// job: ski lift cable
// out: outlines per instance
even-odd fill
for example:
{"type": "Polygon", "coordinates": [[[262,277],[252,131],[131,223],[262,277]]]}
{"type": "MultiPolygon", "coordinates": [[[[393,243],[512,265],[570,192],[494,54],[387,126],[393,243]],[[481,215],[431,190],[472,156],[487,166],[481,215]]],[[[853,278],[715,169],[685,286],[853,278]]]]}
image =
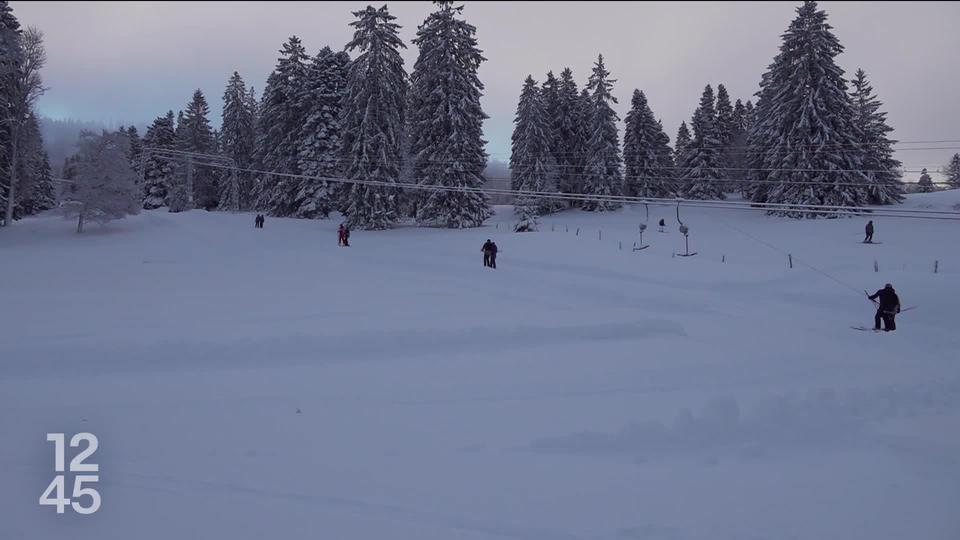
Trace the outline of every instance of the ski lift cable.
{"type": "Polygon", "coordinates": [[[477,187],[430,185],[412,183],[365,180],[274,172],[245,167],[210,164],[211,167],[267,175],[350,184],[432,191],[450,191],[487,194],[499,194],[568,200],[620,203],[641,203],[645,202],[671,204],[681,201],[691,207],[702,207],[744,209],[832,215],[860,215],[867,213],[873,216],[936,219],[952,221],[960,221],[960,212],[911,209],[879,209],[872,207],[864,207],[777,203],[759,203],[728,201],[704,201],[670,198],[635,197],[629,196],[608,196],[550,192],[538,192],[477,187]]]}
{"type": "MultiPolygon", "coordinates": [[[[909,173],[921,173],[926,168],[928,173],[944,175],[943,171],[929,170],[934,166],[916,169],[917,165],[912,168],[882,169],[858,169],[836,168],[832,169],[768,167],[711,167],[712,170],[724,171],[811,172],[837,173],[841,172],[880,173],[898,172],[909,173]]],[[[419,160],[419,163],[428,164],[463,164],[466,160],[419,160]]],[[[646,170],[684,170],[686,167],[671,165],[646,166],[646,170]]],[[[353,159],[341,158],[335,158],[324,163],[351,164],[357,162],[353,159]]],[[[550,167],[558,170],[582,168],[580,165],[555,164],[550,167]]],[[[204,155],[201,154],[163,149],[156,149],[155,152],[178,153],[189,155],[204,155]]],[[[676,177],[659,177],[635,175],[630,175],[626,178],[653,178],[672,179],[676,177]]],[[[745,182],[745,179],[735,179],[722,178],[714,180],[720,180],[740,182],[745,182]]],[[[505,180],[509,178],[497,177],[486,177],[490,179],[496,179],[505,180]]],[[[585,176],[581,174],[566,174],[566,176],[585,176]]],[[[367,163],[371,160],[359,160],[359,163],[367,163]]],[[[228,156],[219,156],[228,160],[228,156]]],[[[782,182],[772,181],[776,183],[782,182]]]]}
{"type": "Polygon", "coordinates": [[[806,267],[813,271],[822,275],[843,287],[851,290],[859,295],[861,290],[856,288],[825,271],[795,256],[790,252],[780,248],[769,242],[755,236],[741,229],[718,217],[707,215],[708,219],[712,219],[754,241],[782,254],[791,257],[793,262],[806,267]]]}

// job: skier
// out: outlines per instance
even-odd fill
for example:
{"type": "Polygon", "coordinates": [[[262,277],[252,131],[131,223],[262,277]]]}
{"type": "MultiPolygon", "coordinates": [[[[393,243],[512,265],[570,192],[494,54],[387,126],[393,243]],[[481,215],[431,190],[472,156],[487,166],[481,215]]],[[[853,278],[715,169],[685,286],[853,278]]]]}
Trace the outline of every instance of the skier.
{"type": "Polygon", "coordinates": [[[491,267],[491,255],[493,251],[493,245],[492,240],[488,239],[482,246],[483,258],[484,267],[491,267]]]}
{"type": "Polygon", "coordinates": [[[886,283],[884,288],[871,295],[867,296],[872,302],[879,298],[879,302],[877,311],[875,315],[875,325],[874,329],[879,331],[881,328],[881,320],[883,320],[884,331],[892,331],[896,329],[895,318],[896,314],[900,312],[900,300],[891,283],[886,283]]]}
{"type": "Polygon", "coordinates": [[[665,226],[665,221],[662,217],[659,221],[658,225],[659,227],[659,232],[665,232],[664,228],[665,226]]]}
{"type": "Polygon", "coordinates": [[[350,231],[349,227],[345,225],[344,230],[344,237],[343,241],[345,247],[350,247],[349,241],[350,231]]]}
{"type": "Polygon", "coordinates": [[[258,213],[255,218],[255,228],[259,228],[260,226],[260,216],[258,213]]]}
{"type": "Polygon", "coordinates": [[[340,223],[338,230],[338,246],[344,246],[345,242],[345,229],[344,224],[340,223]]]}
{"type": "Polygon", "coordinates": [[[872,243],[872,240],[874,232],[874,225],[871,219],[865,227],[865,234],[866,234],[865,238],[864,243],[872,243]]]}
{"type": "Polygon", "coordinates": [[[490,261],[490,267],[496,270],[496,259],[498,251],[498,248],[495,242],[491,242],[490,261]]]}

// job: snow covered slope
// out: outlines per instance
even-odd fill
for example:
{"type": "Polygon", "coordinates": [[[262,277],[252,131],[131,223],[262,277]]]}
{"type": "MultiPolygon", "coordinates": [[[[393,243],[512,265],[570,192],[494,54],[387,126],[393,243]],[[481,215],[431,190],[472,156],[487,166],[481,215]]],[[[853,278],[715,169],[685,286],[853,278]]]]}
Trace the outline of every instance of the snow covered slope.
{"type": "MultiPolygon", "coordinates": [[[[28,218],[0,235],[0,420],[0,538],[7,540],[56,538],[166,540],[183,538],[478,539],[649,539],[954,540],[960,537],[960,335],[955,328],[960,285],[960,223],[875,218],[877,246],[861,244],[864,219],[796,221],[726,210],[682,209],[695,258],[673,257],[684,249],[672,207],[651,207],[646,250],[632,252],[643,206],[603,215],[569,212],[544,218],[540,233],[514,234],[506,206],[481,230],[402,229],[353,233],[350,248],[338,248],[336,221],[267,220],[264,230],[254,229],[252,214],[150,212],[76,236],[71,224],[54,217],[28,218]],[[102,509],[94,515],[59,514],[36,503],[54,474],[48,432],[97,434],[102,509]],[[908,306],[895,333],[856,332],[849,325],[872,325],[873,307],[862,295],[890,281],[908,306]],[[483,268],[479,246],[489,237],[499,244],[498,270],[483,268]],[[655,232],[662,216],[669,233],[655,232]]],[[[960,192],[912,196],[907,205],[948,209],[960,202],[960,192]]]]}

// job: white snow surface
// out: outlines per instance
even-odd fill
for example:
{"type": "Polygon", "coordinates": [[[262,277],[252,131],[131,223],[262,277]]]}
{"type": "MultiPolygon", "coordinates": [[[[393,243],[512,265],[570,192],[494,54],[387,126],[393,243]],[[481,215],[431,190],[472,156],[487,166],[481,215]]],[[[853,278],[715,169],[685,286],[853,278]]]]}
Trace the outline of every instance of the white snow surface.
{"type": "MultiPolygon", "coordinates": [[[[681,209],[697,257],[672,257],[684,249],[673,206],[651,206],[644,251],[631,251],[645,208],[635,206],[604,215],[570,211],[543,218],[537,233],[512,233],[512,210],[502,206],[484,228],[468,230],[401,228],[380,232],[354,231],[349,249],[336,246],[337,219],[318,221],[267,218],[264,230],[253,228],[253,214],[150,211],[76,235],[73,223],[54,216],[26,219],[0,234],[0,539],[356,539],[955,540],[960,537],[960,344],[956,315],[960,291],[960,223],[875,217],[877,246],[860,244],[866,219],[793,220],[724,209],[681,209]],[[101,510],[93,515],[61,514],[37,501],[54,474],[49,432],[93,432],[99,439],[101,510]],[[872,325],[874,308],[864,296],[890,281],[911,311],[901,314],[894,333],[855,332],[850,325],[872,325]],[[480,246],[489,237],[499,244],[498,270],[483,268],[480,246]],[[662,216],[669,233],[655,231],[662,216]]],[[[950,209],[960,202],[960,191],[911,196],[905,206],[950,209]]]]}

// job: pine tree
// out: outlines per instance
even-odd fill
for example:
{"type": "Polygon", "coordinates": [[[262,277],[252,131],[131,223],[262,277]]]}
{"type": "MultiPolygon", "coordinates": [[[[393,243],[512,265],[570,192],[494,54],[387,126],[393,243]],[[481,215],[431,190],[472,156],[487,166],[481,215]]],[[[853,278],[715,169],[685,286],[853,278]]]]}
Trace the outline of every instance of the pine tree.
{"type": "MultiPolygon", "coordinates": [[[[256,147],[256,135],[255,100],[251,88],[249,93],[240,74],[236,70],[228,81],[223,97],[222,121],[220,139],[220,150],[224,156],[230,158],[239,169],[248,169],[253,166],[256,147]]],[[[249,172],[233,170],[227,181],[222,183],[218,199],[220,209],[238,210],[250,208],[252,204],[251,197],[252,182],[249,172]]]]}
{"type": "Polygon", "coordinates": [[[586,148],[587,127],[583,122],[583,108],[579,92],[571,70],[565,67],[561,73],[558,85],[556,110],[551,118],[552,127],[551,131],[554,141],[551,145],[558,170],[557,189],[565,193],[582,193],[583,154],[586,148]]]}
{"type": "Polygon", "coordinates": [[[921,175],[917,183],[916,192],[921,193],[928,193],[936,191],[936,188],[932,181],[932,180],[928,173],[926,168],[922,168],[921,175]]]}
{"type": "MultiPolygon", "coordinates": [[[[15,77],[22,59],[22,48],[20,44],[21,30],[19,22],[8,2],[0,0],[0,105],[0,118],[6,119],[11,114],[12,104],[15,100],[14,92],[15,88],[15,77]]],[[[0,122],[0,224],[8,226],[12,223],[5,223],[5,215],[11,187],[14,187],[14,197],[16,197],[15,186],[11,186],[11,154],[12,122],[0,122]]]]}
{"type": "MultiPolygon", "coordinates": [[[[175,193],[175,200],[183,205],[171,202],[170,211],[188,210],[195,207],[206,208],[217,207],[219,171],[208,167],[204,167],[198,164],[199,158],[191,158],[182,163],[179,168],[175,190],[183,193],[175,193]],[[192,192],[188,182],[188,168],[192,168],[192,192]]],[[[197,88],[187,106],[178,125],[177,148],[182,151],[200,154],[208,154],[213,152],[214,148],[213,132],[208,119],[209,107],[202,92],[197,88]]]]}
{"type": "MultiPolygon", "coordinates": [[[[587,149],[584,173],[584,193],[596,196],[616,196],[622,194],[623,182],[617,125],[619,118],[610,104],[618,101],[611,93],[615,81],[609,78],[610,72],[605,68],[602,55],[599,55],[586,88],[590,91],[591,118],[590,126],[591,134],[587,149]]],[[[590,211],[601,211],[612,210],[620,207],[619,203],[607,200],[603,201],[591,200],[584,202],[583,209],[590,211]]]]}
{"type": "Polygon", "coordinates": [[[399,26],[385,5],[378,9],[369,6],[364,10],[352,13],[358,19],[350,24],[355,30],[353,38],[346,48],[347,51],[359,50],[358,56],[350,63],[340,120],[342,154],[346,168],[343,175],[349,180],[374,181],[382,184],[352,184],[346,188],[342,204],[348,225],[355,228],[382,229],[390,227],[398,218],[398,190],[390,185],[397,183],[403,165],[402,150],[402,135],[407,85],[403,62],[398,50],[405,47],[398,35],[399,26]]]}
{"type": "Polygon", "coordinates": [[[30,196],[28,204],[28,211],[34,214],[57,207],[57,201],[56,189],[52,174],[48,155],[46,151],[41,151],[38,155],[37,163],[36,167],[37,181],[30,196]]]}
{"type": "Polygon", "coordinates": [[[275,216],[293,216],[299,207],[297,197],[300,181],[285,175],[299,174],[298,138],[304,118],[300,93],[307,80],[307,54],[298,37],[292,35],[283,46],[276,67],[269,77],[262,98],[258,121],[256,159],[259,168],[275,173],[259,179],[255,186],[255,207],[275,216]]]}
{"type": "Polygon", "coordinates": [[[899,203],[903,201],[903,188],[900,172],[901,162],[895,159],[893,145],[897,142],[888,138],[887,134],[894,130],[886,123],[886,113],[879,110],[882,104],[875,95],[863,69],[858,69],[852,82],[853,90],[850,95],[854,112],[853,121],[859,135],[859,147],[864,155],[863,166],[867,181],[867,193],[870,203],[880,205],[899,203]]]}
{"type": "Polygon", "coordinates": [[[716,101],[716,137],[721,147],[724,159],[726,159],[731,144],[736,133],[736,127],[734,119],[734,109],[731,104],[729,95],[724,85],[720,83],[717,88],[716,101]]]}
{"type": "Polygon", "coordinates": [[[452,228],[478,227],[493,213],[487,195],[476,190],[484,185],[483,171],[487,162],[481,125],[487,117],[481,107],[480,100],[484,87],[477,74],[480,64],[485,60],[475,38],[476,28],[459,17],[463,6],[454,7],[450,1],[437,1],[438,10],[431,14],[418,29],[414,42],[420,50],[411,78],[410,150],[414,160],[414,176],[420,187],[439,188],[425,191],[417,207],[416,218],[419,224],[452,228]]]}
{"type": "Polygon", "coordinates": [[[136,175],[141,174],[141,164],[143,149],[143,143],[136,127],[134,126],[129,126],[125,131],[129,140],[130,148],[129,156],[131,167],[136,175]]]}
{"type": "MultiPolygon", "coordinates": [[[[726,177],[739,181],[734,185],[742,194],[746,194],[748,186],[744,181],[746,177],[745,167],[747,162],[745,149],[750,126],[748,112],[742,101],[737,99],[733,108],[732,121],[732,136],[729,143],[726,147],[726,158],[725,163],[728,168],[726,177]]],[[[735,187],[732,183],[730,187],[735,187]]]]}
{"type": "Polygon", "coordinates": [[[688,199],[709,200],[725,200],[723,181],[723,161],[722,146],[718,135],[717,114],[714,105],[715,100],[711,86],[707,85],[704,90],[699,105],[692,118],[693,138],[685,148],[683,162],[679,163],[683,196],[688,199]]]}
{"type": "MultiPolygon", "coordinates": [[[[168,196],[170,187],[174,183],[176,171],[173,161],[165,157],[160,157],[148,152],[148,156],[144,163],[144,170],[142,174],[144,178],[144,183],[142,187],[142,208],[147,209],[155,209],[168,204],[168,196]]],[[[174,124],[174,113],[170,111],[164,116],[158,117],[148,128],[145,134],[143,142],[145,147],[160,149],[174,149],[177,143],[174,124]]]]}
{"type": "Polygon", "coordinates": [[[665,157],[670,158],[670,151],[668,145],[669,139],[663,132],[661,123],[656,120],[643,92],[635,89],[631,101],[631,108],[626,116],[623,148],[625,169],[625,195],[644,197],[668,197],[674,192],[671,183],[672,159],[667,166],[665,157]]]}
{"type": "Polygon", "coordinates": [[[691,138],[689,130],[685,122],[682,122],[678,130],[674,146],[674,162],[678,168],[684,161],[687,149],[691,142],[691,138]]]}
{"type": "MultiPolygon", "coordinates": [[[[847,93],[843,72],[833,59],[844,50],[828,24],[825,12],[818,10],[816,2],[808,1],[797,9],[797,16],[783,35],[780,52],[761,79],[755,122],[750,134],[750,162],[751,198],[757,202],[806,205],[860,206],[868,203],[863,152],[859,145],[860,136],[854,121],[853,105],[847,93]]],[[[816,214],[798,209],[786,209],[773,212],[794,217],[816,217],[816,214]]]]}
{"type": "MultiPolygon", "coordinates": [[[[511,175],[511,189],[529,192],[550,192],[555,184],[556,166],[550,148],[553,139],[550,134],[548,117],[543,92],[538,89],[536,81],[528,75],[521,92],[514,123],[510,163],[511,175]]],[[[528,231],[537,229],[537,217],[552,210],[554,206],[550,200],[532,195],[520,195],[515,203],[515,211],[520,221],[516,228],[517,231],[528,231]]]]}
{"type": "Polygon", "coordinates": [[[960,188],[960,153],[956,153],[951,159],[949,163],[944,168],[944,173],[946,177],[946,181],[952,189],[956,189],[960,188]]]}
{"type": "Polygon", "coordinates": [[[659,170],[666,173],[662,176],[666,177],[666,185],[663,187],[667,190],[661,194],[663,197],[676,196],[676,184],[675,179],[677,171],[674,159],[674,153],[670,146],[670,139],[663,127],[662,121],[658,119],[657,124],[658,141],[657,141],[655,153],[658,157],[659,170]]]}
{"type": "Polygon", "coordinates": [[[550,151],[555,156],[560,151],[559,146],[560,142],[553,132],[554,127],[553,122],[557,116],[560,105],[560,89],[561,83],[555,76],[552,70],[547,73],[543,83],[539,91],[543,105],[545,117],[547,121],[546,127],[550,138],[550,151]]]}
{"type": "MultiPolygon", "coordinates": [[[[345,90],[349,56],[344,52],[335,53],[326,46],[313,60],[304,86],[299,97],[304,116],[302,129],[298,137],[298,167],[301,174],[309,176],[338,177],[343,171],[339,155],[340,143],[340,118],[341,104],[345,90]]],[[[303,178],[300,183],[295,199],[297,207],[292,216],[306,218],[326,217],[336,204],[336,184],[312,178],[303,178]]]]}
{"type": "Polygon", "coordinates": [[[14,209],[14,217],[18,219],[23,216],[32,215],[55,206],[54,188],[46,153],[43,147],[43,141],[37,117],[31,113],[20,128],[19,158],[17,163],[18,171],[17,199],[14,209]]]}

